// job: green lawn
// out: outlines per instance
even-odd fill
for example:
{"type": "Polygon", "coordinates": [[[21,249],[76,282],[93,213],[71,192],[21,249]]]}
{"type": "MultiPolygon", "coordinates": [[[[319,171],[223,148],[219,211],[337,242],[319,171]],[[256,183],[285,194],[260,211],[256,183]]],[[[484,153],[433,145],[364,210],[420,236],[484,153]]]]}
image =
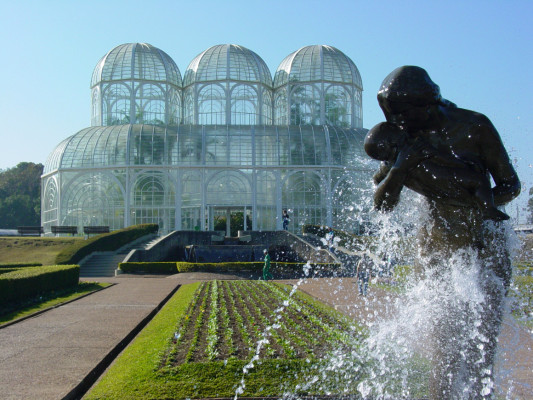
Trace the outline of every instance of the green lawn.
{"type": "Polygon", "coordinates": [[[23,263],[40,263],[43,265],[54,265],[57,254],[66,247],[76,241],[84,240],[83,238],[77,237],[0,237],[0,264],[23,263]]]}
{"type": "Polygon", "coordinates": [[[30,299],[22,303],[12,304],[8,306],[4,305],[0,309],[0,326],[37,313],[52,307],[55,307],[83,296],[112,285],[108,283],[84,282],[80,282],[76,288],[64,290],[59,292],[53,292],[38,298],[30,299]]]}

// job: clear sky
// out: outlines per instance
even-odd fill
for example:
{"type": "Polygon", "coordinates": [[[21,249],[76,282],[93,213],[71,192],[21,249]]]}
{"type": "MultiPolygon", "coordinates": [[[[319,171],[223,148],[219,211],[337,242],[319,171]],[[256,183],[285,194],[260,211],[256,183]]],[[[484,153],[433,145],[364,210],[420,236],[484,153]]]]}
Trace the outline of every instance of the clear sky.
{"type": "Polygon", "coordinates": [[[351,58],[359,68],[363,81],[363,109],[364,127],[369,128],[384,119],[376,100],[376,94],[383,77],[400,65],[418,65],[426,69],[441,89],[441,94],[461,107],[485,113],[498,129],[523,183],[523,195],[506,209],[513,217],[522,212],[529,188],[533,186],[533,100],[533,0],[389,0],[310,0],[300,1],[258,0],[148,1],[0,0],[0,77],[0,138],[1,148],[0,169],[10,168],[22,161],[44,163],[48,155],[60,141],[90,125],[90,79],[97,61],[116,45],[132,42],[147,42],[163,50],[173,58],[183,75],[190,61],[202,51],[216,44],[230,43],[242,45],[258,53],[265,60],[273,75],[284,57],[303,46],[315,44],[327,44],[338,48],[351,58]]]}

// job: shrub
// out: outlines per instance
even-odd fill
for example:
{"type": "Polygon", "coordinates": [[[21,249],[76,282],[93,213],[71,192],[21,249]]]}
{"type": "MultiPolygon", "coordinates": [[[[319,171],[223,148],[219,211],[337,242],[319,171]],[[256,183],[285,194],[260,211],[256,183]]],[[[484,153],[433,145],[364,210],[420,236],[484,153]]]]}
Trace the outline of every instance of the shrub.
{"type": "Polygon", "coordinates": [[[13,269],[27,267],[31,267],[42,266],[42,264],[40,263],[10,263],[8,264],[0,264],[0,269],[6,268],[9,269],[13,269]]]}
{"type": "Polygon", "coordinates": [[[217,272],[240,271],[261,271],[264,264],[263,262],[232,262],[210,263],[199,263],[181,262],[177,262],[177,268],[178,272],[196,272],[200,271],[205,272],[217,272]]]}
{"type": "MultiPolygon", "coordinates": [[[[177,266],[178,272],[196,272],[200,271],[205,272],[227,272],[231,271],[235,272],[240,271],[261,272],[265,262],[233,262],[211,263],[200,263],[176,262],[177,266]]],[[[281,275],[298,273],[302,271],[306,263],[272,262],[271,265],[271,271],[275,274],[281,275]]],[[[338,270],[341,268],[341,264],[333,263],[317,263],[309,265],[318,271],[325,272],[333,272],[338,270]]]]}
{"type": "Polygon", "coordinates": [[[79,262],[86,256],[95,251],[114,251],[136,239],[141,237],[158,231],[158,224],[144,224],[133,226],[108,233],[95,236],[87,240],[77,242],[66,248],[59,253],[56,258],[56,264],[74,264],[79,262]]]}
{"type": "Polygon", "coordinates": [[[515,275],[533,276],[533,264],[530,262],[521,262],[516,265],[515,270],[515,275]]]}
{"type": "Polygon", "coordinates": [[[127,273],[143,272],[146,273],[165,273],[174,274],[178,272],[176,262],[126,262],[119,264],[119,269],[127,273]]]}
{"type": "Polygon", "coordinates": [[[79,280],[79,265],[56,265],[54,266],[32,267],[22,268],[0,275],[0,303],[22,300],[39,295],[46,292],[68,288],[77,285],[79,280]]]}

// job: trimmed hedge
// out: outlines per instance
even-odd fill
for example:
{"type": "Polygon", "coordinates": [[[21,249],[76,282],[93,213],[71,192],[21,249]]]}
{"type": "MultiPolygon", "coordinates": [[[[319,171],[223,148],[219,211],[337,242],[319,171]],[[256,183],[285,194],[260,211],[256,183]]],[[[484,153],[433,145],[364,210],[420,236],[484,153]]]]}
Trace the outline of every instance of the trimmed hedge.
{"type": "MultiPolygon", "coordinates": [[[[171,274],[187,272],[236,272],[240,271],[261,272],[265,262],[232,262],[210,263],[169,262],[127,262],[119,264],[119,269],[128,273],[167,273],[171,274]]],[[[306,263],[272,262],[271,267],[272,272],[276,274],[284,274],[302,271],[306,263]]],[[[318,271],[327,272],[338,272],[341,268],[341,264],[333,263],[318,263],[311,264],[311,268],[318,271]]]]}
{"type": "Polygon", "coordinates": [[[65,264],[75,264],[91,253],[97,251],[114,251],[127,244],[141,237],[152,233],[156,233],[159,229],[157,224],[144,224],[133,226],[108,233],[98,235],[86,240],[77,242],[67,247],[56,256],[56,264],[64,265],[65,264]]]}
{"type": "Polygon", "coordinates": [[[178,272],[176,262],[127,262],[123,263],[120,263],[118,268],[124,272],[129,273],[138,273],[142,272],[147,273],[163,273],[174,274],[178,272]]]}
{"type": "Polygon", "coordinates": [[[13,264],[10,263],[6,264],[0,264],[0,269],[5,268],[11,269],[27,267],[31,267],[42,266],[42,264],[40,263],[11,263],[13,264]]]}
{"type": "Polygon", "coordinates": [[[0,275],[0,303],[24,300],[41,294],[49,291],[65,289],[77,285],[79,280],[79,265],[55,265],[53,266],[47,266],[22,268],[0,275]]]}
{"type": "MultiPolygon", "coordinates": [[[[261,271],[264,265],[264,262],[232,262],[210,263],[197,263],[181,262],[177,262],[177,268],[178,272],[213,272],[246,271],[261,271]]],[[[272,262],[271,267],[273,268],[276,263],[272,262]]]]}

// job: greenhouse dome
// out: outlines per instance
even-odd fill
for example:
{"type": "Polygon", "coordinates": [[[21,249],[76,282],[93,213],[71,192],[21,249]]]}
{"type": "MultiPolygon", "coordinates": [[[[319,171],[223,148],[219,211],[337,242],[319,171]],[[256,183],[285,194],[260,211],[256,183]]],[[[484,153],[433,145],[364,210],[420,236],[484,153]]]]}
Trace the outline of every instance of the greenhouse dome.
{"type": "Polygon", "coordinates": [[[132,123],[175,124],[181,123],[181,93],[182,81],[180,71],[172,59],[164,52],[149,44],[143,43],[128,43],[116,47],[103,56],[97,64],[93,72],[91,83],[92,97],[92,117],[91,121],[93,126],[105,126],[132,123]]]}
{"type": "Polygon", "coordinates": [[[184,122],[194,124],[223,124],[246,125],[272,124],[272,79],[270,71],[264,61],[254,52],[242,46],[231,44],[213,46],[201,53],[191,61],[184,75],[184,122]]]}
{"type": "MultiPolygon", "coordinates": [[[[138,43],[118,46],[105,55],[95,69],[92,82],[93,102],[93,126],[83,129],[59,143],[47,158],[42,178],[42,224],[47,234],[53,226],[77,226],[80,233],[83,226],[107,226],[113,230],[141,223],[158,223],[162,233],[178,230],[213,230],[220,219],[241,215],[242,230],[274,230],[282,228],[282,211],[287,208],[291,216],[290,230],[297,233],[304,224],[325,225],[354,230],[353,221],[345,218],[345,210],[353,210],[361,188],[370,185],[372,169],[362,147],[367,130],[342,123],[322,123],[314,118],[307,123],[273,125],[273,90],[271,75],[265,63],[256,53],[238,45],[220,45],[211,47],[196,57],[185,71],[183,87],[178,68],[167,54],[150,45],[138,43]],[[179,108],[182,93],[185,107],[179,108]]],[[[363,89],[353,81],[353,77],[333,71],[322,81],[315,76],[305,84],[319,85],[327,96],[335,86],[347,92],[363,89]]],[[[336,57],[345,60],[334,67],[350,65],[346,56],[330,46],[313,46],[299,50],[301,54],[322,54],[324,66],[336,57]]],[[[295,90],[291,79],[274,90],[295,90]]],[[[288,76],[302,70],[301,62],[299,67],[286,67],[288,76]]],[[[300,56],[293,54],[291,64],[300,56]]]]}
{"type": "Polygon", "coordinates": [[[283,60],[277,69],[274,79],[274,112],[276,125],[288,124],[295,125],[305,124],[320,125],[326,124],[345,127],[362,128],[362,92],[363,88],[360,73],[352,60],[339,50],[331,46],[323,45],[313,45],[304,47],[292,53],[283,60]]]}

